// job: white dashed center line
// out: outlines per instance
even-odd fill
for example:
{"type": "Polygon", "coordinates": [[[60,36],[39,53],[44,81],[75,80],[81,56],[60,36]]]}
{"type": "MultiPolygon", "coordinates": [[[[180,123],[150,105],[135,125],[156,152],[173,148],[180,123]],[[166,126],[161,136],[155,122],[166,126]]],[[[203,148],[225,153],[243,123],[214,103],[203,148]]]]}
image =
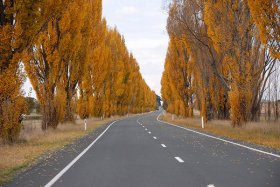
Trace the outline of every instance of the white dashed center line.
{"type": "Polygon", "coordinates": [[[161,144],[161,146],[165,148],[167,146],[165,144],[161,144]]]}
{"type": "Polygon", "coordinates": [[[147,131],[149,129],[146,128],[145,130],[147,131]]]}
{"type": "Polygon", "coordinates": [[[151,132],[147,132],[150,134],[151,134],[151,132]]]}
{"type": "Polygon", "coordinates": [[[215,187],[214,184],[210,184],[208,185],[206,186],[208,187],[215,187]]]}
{"type": "Polygon", "coordinates": [[[157,137],[152,137],[155,139],[157,139],[157,137]]]}
{"type": "Polygon", "coordinates": [[[183,163],[184,161],[179,157],[174,157],[178,162],[183,163]]]}

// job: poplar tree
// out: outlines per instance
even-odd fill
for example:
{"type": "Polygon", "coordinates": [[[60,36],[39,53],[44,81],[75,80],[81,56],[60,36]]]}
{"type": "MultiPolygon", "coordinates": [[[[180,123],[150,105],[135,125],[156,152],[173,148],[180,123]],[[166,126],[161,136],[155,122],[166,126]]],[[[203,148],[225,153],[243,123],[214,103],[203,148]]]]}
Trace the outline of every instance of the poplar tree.
{"type": "Polygon", "coordinates": [[[26,50],[31,48],[32,43],[38,34],[47,22],[45,18],[55,14],[60,7],[61,3],[57,3],[57,8],[52,9],[53,13],[48,10],[49,6],[44,6],[54,1],[41,2],[30,0],[26,1],[2,0],[0,2],[0,83],[1,81],[0,90],[0,135],[5,141],[12,142],[18,137],[21,126],[20,127],[21,116],[25,110],[25,105],[22,90],[21,92],[21,87],[24,81],[23,68],[21,62],[24,58],[22,54],[26,50]]]}
{"type": "MultiPolygon", "coordinates": [[[[171,44],[169,44],[169,50],[166,56],[165,69],[162,78],[162,92],[165,105],[167,109],[178,115],[183,115],[178,112],[184,100],[182,97],[178,97],[179,83],[185,79],[178,76],[180,71],[186,71],[190,70],[188,75],[191,77],[191,88],[184,86],[184,88],[192,90],[196,107],[200,110],[201,114],[206,121],[215,118],[220,118],[224,119],[231,118],[233,126],[240,126],[244,124],[249,120],[258,120],[260,112],[260,104],[269,78],[277,62],[279,50],[279,33],[278,22],[279,8],[276,1],[243,1],[239,0],[231,1],[227,0],[215,1],[207,0],[199,1],[183,0],[185,1],[173,0],[170,6],[167,24],[167,30],[171,41],[175,38],[180,41],[189,58],[183,60],[186,65],[180,67],[181,61],[176,58],[171,58],[170,52],[171,44]],[[168,91],[174,93],[169,95],[168,91]]],[[[174,56],[184,56],[184,51],[177,50],[174,56]]],[[[185,111],[188,106],[184,106],[185,111]]]]}

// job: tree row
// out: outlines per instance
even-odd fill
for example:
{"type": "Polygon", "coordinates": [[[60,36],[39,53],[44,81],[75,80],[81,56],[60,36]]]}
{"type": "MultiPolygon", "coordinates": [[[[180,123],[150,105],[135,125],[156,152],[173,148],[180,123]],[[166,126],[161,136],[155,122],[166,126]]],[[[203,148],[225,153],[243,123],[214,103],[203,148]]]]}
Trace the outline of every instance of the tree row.
{"type": "Polygon", "coordinates": [[[170,3],[169,10],[169,15],[167,23],[167,28],[170,39],[168,50],[166,56],[164,72],[162,78],[162,97],[167,111],[179,115],[189,117],[193,116],[193,109],[197,108],[206,121],[216,118],[221,119],[231,119],[233,126],[240,126],[250,120],[259,120],[261,110],[260,106],[267,87],[267,82],[272,74],[276,71],[279,63],[280,53],[279,2],[271,0],[267,1],[241,0],[223,0],[219,1],[205,0],[200,1],[186,0],[174,0],[170,3]]]}
{"type": "Polygon", "coordinates": [[[156,95],[146,84],[140,73],[138,64],[132,54],[128,52],[124,39],[116,29],[110,29],[102,17],[102,0],[66,0],[56,1],[52,0],[42,1],[29,0],[27,1],[5,0],[0,2],[0,78],[1,82],[0,89],[0,138],[12,142],[18,137],[21,127],[21,116],[27,109],[21,88],[26,78],[26,74],[35,90],[42,114],[42,129],[56,128],[59,122],[74,121],[77,114],[83,119],[93,116],[104,117],[150,111],[156,108],[156,95]]]}

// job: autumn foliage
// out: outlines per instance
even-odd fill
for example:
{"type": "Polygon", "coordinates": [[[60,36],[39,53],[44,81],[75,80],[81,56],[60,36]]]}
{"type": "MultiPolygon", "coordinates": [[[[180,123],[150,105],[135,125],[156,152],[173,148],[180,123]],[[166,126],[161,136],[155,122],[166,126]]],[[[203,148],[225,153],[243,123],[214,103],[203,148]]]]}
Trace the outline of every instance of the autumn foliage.
{"type": "Polygon", "coordinates": [[[166,56],[165,69],[162,79],[162,85],[167,85],[162,87],[162,97],[165,102],[166,100],[166,107],[168,111],[182,116],[189,117],[193,116],[193,96],[192,75],[190,70],[192,65],[189,59],[191,54],[189,54],[183,41],[171,36],[170,39],[168,51],[166,56]]]}
{"type": "Polygon", "coordinates": [[[127,50],[124,39],[116,29],[112,29],[107,26],[106,20],[102,19],[102,0],[64,0],[56,1],[52,0],[40,1],[30,0],[26,1],[0,0],[0,115],[0,137],[5,140],[11,142],[18,137],[21,127],[20,123],[22,114],[27,110],[21,87],[27,75],[34,89],[41,108],[42,116],[42,129],[56,128],[59,123],[69,121],[74,122],[78,114],[82,118],[87,118],[92,116],[107,117],[114,115],[123,115],[129,113],[136,113],[154,110],[156,106],[156,95],[147,85],[141,75],[135,58],[127,50]]]}
{"type": "Polygon", "coordinates": [[[124,38],[120,35],[116,29],[110,29],[106,27],[106,23],[104,20],[101,27],[104,33],[103,38],[99,41],[100,43],[93,51],[92,57],[89,61],[87,70],[82,78],[79,82],[79,88],[78,88],[80,97],[78,99],[78,112],[81,118],[86,118],[90,116],[108,117],[114,115],[123,115],[129,113],[137,113],[150,111],[156,108],[156,96],[154,92],[152,92],[145,82],[140,73],[138,65],[132,54],[129,53],[125,45],[124,38]]]}
{"type": "MultiPolygon", "coordinates": [[[[21,119],[21,114],[26,111],[26,104],[22,94],[21,87],[25,78],[23,71],[23,67],[21,62],[22,58],[21,54],[25,49],[29,47],[29,42],[33,37],[38,28],[34,26],[34,19],[37,19],[34,15],[34,10],[21,1],[17,2],[10,0],[0,1],[0,136],[4,141],[13,142],[19,134],[21,127],[20,123],[21,119]],[[29,14],[25,13],[28,9],[29,14]]],[[[39,4],[31,0],[30,3],[35,3],[32,5],[36,8],[39,4]]],[[[38,20],[38,27],[43,23],[38,20]]]]}
{"type": "Polygon", "coordinates": [[[27,59],[24,63],[29,77],[35,90],[43,112],[43,117],[42,128],[55,127],[61,122],[69,121],[74,122],[76,113],[83,119],[91,116],[108,117],[114,115],[123,115],[129,113],[135,113],[153,110],[155,107],[155,95],[148,87],[142,78],[138,69],[133,69],[137,64],[126,48],[124,40],[117,30],[108,28],[105,21],[101,18],[102,8],[102,1],[75,0],[68,3],[66,7],[58,14],[50,19],[45,29],[40,32],[33,45],[33,48],[27,52],[27,59]],[[138,91],[131,92],[134,86],[140,89],[138,91]],[[139,94],[137,97],[133,98],[131,95],[139,94]],[[132,85],[132,76],[135,76],[133,80],[132,85]]]}
{"type": "Polygon", "coordinates": [[[268,78],[279,59],[279,18],[279,7],[275,1],[243,1],[237,0],[233,1],[225,0],[218,1],[206,0],[200,1],[182,0],[173,0],[169,8],[169,14],[167,28],[170,39],[168,51],[166,56],[165,69],[162,78],[162,95],[167,111],[184,116],[191,116],[191,112],[194,105],[199,110],[206,121],[215,118],[224,119],[231,118],[233,126],[240,126],[250,120],[258,120],[260,112],[260,105],[268,78]]]}

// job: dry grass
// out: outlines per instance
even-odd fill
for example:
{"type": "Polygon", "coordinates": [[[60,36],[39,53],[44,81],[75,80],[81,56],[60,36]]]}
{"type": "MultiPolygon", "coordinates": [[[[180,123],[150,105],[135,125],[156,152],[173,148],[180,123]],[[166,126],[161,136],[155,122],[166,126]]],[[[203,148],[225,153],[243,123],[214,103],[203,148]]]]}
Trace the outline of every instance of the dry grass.
{"type": "Polygon", "coordinates": [[[10,179],[17,172],[31,164],[46,152],[54,151],[72,142],[76,139],[86,135],[101,126],[120,117],[113,117],[115,118],[102,119],[89,119],[87,123],[88,125],[87,131],[84,131],[84,126],[82,120],[78,120],[75,124],[60,124],[56,130],[48,130],[47,132],[43,132],[40,127],[40,120],[26,121],[24,123],[24,128],[21,132],[19,142],[13,145],[5,145],[0,143],[0,185],[10,179]]]}
{"type": "Polygon", "coordinates": [[[263,146],[280,150],[280,122],[253,122],[247,123],[244,127],[238,128],[233,128],[228,120],[214,120],[206,124],[204,129],[201,128],[201,121],[199,117],[192,118],[188,118],[174,117],[174,120],[172,120],[172,116],[173,115],[166,113],[160,118],[171,123],[177,124],[181,126],[187,127],[214,134],[215,135],[227,137],[233,139],[263,146]]]}

